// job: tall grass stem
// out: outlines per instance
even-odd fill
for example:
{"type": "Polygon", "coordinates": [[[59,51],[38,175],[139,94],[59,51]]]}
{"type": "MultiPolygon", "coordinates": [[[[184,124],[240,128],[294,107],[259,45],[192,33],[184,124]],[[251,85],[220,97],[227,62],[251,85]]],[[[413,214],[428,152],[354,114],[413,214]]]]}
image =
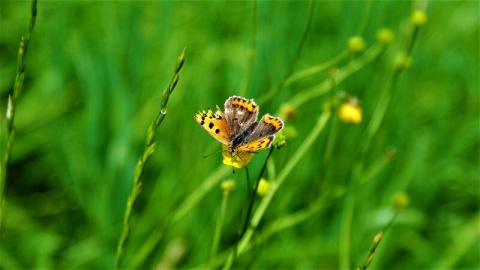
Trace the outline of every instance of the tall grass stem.
{"type": "Polygon", "coordinates": [[[15,82],[12,94],[9,94],[8,99],[6,115],[7,132],[7,136],[5,148],[5,152],[2,157],[0,157],[0,211],[0,230],[2,229],[5,207],[5,200],[4,196],[7,176],[8,163],[9,163],[12,150],[15,138],[16,132],[14,125],[14,121],[16,108],[16,104],[24,83],[26,68],[25,59],[30,39],[35,23],[37,16],[37,0],[33,0],[31,7],[31,15],[28,29],[25,35],[21,37],[18,54],[18,58],[15,82]]]}
{"type": "Polygon", "coordinates": [[[147,131],[147,135],[144,153],[142,155],[138,161],[135,170],[132,190],[128,198],[124,216],[122,232],[118,243],[114,267],[116,270],[120,267],[123,254],[123,249],[125,244],[128,239],[130,230],[130,222],[133,206],[138,196],[141,192],[142,183],[141,179],[145,165],[155,150],[155,144],[153,141],[156,130],[160,125],[167,114],[167,110],[166,106],[170,95],[173,91],[179,79],[179,73],[184,62],[186,49],[184,49],[177,60],[171,81],[163,92],[163,96],[161,102],[161,107],[158,115],[154,121],[152,121],[147,131]]]}

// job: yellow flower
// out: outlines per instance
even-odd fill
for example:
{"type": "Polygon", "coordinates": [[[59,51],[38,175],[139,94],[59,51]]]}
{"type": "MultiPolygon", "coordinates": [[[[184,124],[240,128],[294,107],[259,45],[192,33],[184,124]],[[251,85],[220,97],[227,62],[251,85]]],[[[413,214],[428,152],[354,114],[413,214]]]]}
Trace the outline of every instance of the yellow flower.
{"type": "Polygon", "coordinates": [[[356,54],[362,53],[365,49],[366,45],[365,42],[363,38],[359,36],[352,36],[348,41],[348,48],[351,53],[356,54]]]}
{"type": "Polygon", "coordinates": [[[415,10],[412,14],[410,18],[411,21],[413,25],[418,26],[416,27],[421,26],[425,24],[427,20],[427,17],[425,12],[421,10],[415,10]]]}
{"type": "Polygon", "coordinates": [[[267,194],[271,187],[271,185],[268,181],[263,178],[261,178],[259,183],[258,186],[257,193],[258,195],[263,197],[264,196],[267,194]]]}
{"type": "Polygon", "coordinates": [[[231,153],[228,150],[228,146],[226,145],[222,145],[222,147],[224,151],[222,152],[223,158],[223,162],[225,165],[232,166],[239,169],[247,165],[253,157],[254,153],[246,152],[239,152],[235,151],[231,153]]]}
{"type": "Polygon", "coordinates": [[[358,102],[355,98],[351,100],[346,102],[340,105],[340,107],[338,113],[341,120],[342,121],[346,123],[350,123],[359,124],[362,120],[362,110],[360,106],[359,107],[358,102]]]}

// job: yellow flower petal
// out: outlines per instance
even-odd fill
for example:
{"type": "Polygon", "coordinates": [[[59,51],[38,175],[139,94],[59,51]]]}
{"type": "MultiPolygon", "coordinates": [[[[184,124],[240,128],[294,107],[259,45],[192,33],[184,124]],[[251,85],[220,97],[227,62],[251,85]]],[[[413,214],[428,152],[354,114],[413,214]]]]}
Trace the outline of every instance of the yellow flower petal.
{"type": "Polygon", "coordinates": [[[359,124],[362,120],[362,109],[357,105],[359,104],[353,104],[350,102],[346,102],[341,105],[339,109],[339,116],[342,122],[349,123],[359,124]]]}

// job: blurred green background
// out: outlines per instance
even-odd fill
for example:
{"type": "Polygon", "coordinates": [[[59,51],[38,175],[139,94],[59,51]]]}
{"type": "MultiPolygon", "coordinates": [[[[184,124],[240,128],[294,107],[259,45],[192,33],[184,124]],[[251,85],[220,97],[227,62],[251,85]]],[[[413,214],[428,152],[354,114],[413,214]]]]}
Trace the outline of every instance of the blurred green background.
{"type": "MultiPolygon", "coordinates": [[[[363,263],[376,233],[385,232],[370,268],[426,269],[431,268],[478,269],[480,261],[479,158],[479,1],[320,1],[315,4],[312,21],[299,55],[295,56],[311,7],[307,1],[103,1],[39,1],[37,18],[26,59],[26,80],[17,105],[15,124],[17,130],[5,191],[5,212],[0,244],[0,266],[4,269],[27,268],[112,268],[127,198],[131,190],[135,165],[143,150],[147,127],[158,113],[163,90],[171,79],[177,58],[186,46],[187,55],[177,87],[170,97],[167,115],[156,135],[157,148],[144,171],[142,192],[134,207],[130,233],[122,265],[127,268],[183,268],[204,267],[209,260],[222,193],[218,183],[180,219],[172,221],[182,203],[216,172],[221,173],[220,180],[234,179],[237,187],[230,196],[220,243],[220,253],[233,246],[246,208],[245,169],[233,171],[221,163],[221,155],[202,157],[220,149],[220,145],[195,123],[193,116],[197,111],[223,104],[230,95],[241,95],[258,101],[270,89],[278,85],[287,73],[292,59],[296,59],[293,72],[324,63],[345,51],[349,38],[357,34],[364,38],[368,49],[375,41],[376,32],[383,26],[393,31],[395,39],[386,51],[334,88],[360,98],[364,119],[360,125],[342,124],[335,116],[328,125],[335,126],[334,136],[321,135],[278,190],[257,231],[282,217],[306,208],[320,199],[323,207],[303,222],[280,231],[236,259],[233,268],[329,269],[339,267],[345,195],[351,184],[349,177],[362,135],[375,109],[392,68],[393,59],[406,43],[411,11],[417,8],[425,9],[428,19],[418,32],[411,55],[413,66],[401,74],[393,88],[394,94],[385,119],[362,161],[373,175],[355,191],[355,210],[351,224],[350,252],[348,256],[352,268],[363,263]],[[405,210],[399,212],[394,203],[398,198],[405,200],[405,210]],[[323,159],[327,146],[333,148],[329,162],[323,159]],[[386,153],[396,154],[385,162],[386,153]]],[[[5,113],[7,98],[14,84],[19,40],[28,27],[31,3],[27,1],[0,1],[1,111],[5,113]]],[[[274,151],[266,178],[270,179],[283,168],[305,139],[331,95],[323,95],[310,100],[295,111],[295,117],[285,120],[291,135],[285,147],[274,151]]],[[[280,108],[299,92],[328,79],[328,70],[282,88],[273,98],[261,103],[260,113],[279,114],[280,108]]],[[[257,177],[268,151],[261,151],[248,167],[252,178],[257,177]]],[[[2,158],[5,150],[5,116],[1,114],[2,158]]],[[[348,58],[334,68],[340,68],[348,62],[348,58]]]]}

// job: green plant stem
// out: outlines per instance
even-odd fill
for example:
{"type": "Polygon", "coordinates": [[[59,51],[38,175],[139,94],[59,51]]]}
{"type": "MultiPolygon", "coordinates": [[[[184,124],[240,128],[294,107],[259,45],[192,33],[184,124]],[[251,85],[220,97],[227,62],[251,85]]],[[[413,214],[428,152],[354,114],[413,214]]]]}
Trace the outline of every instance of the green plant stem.
{"type": "Polygon", "coordinates": [[[395,69],[392,74],[387,79],[384,89],[383,89],[375,111],[360,141],[359,152],[355,160],[356,160],[352,168],[350,185],[347,192],[342,216],[342,220],[340,228],[339,249],[339,268],[345,269],[350,267],[351,233],[351,229],[355,207],[355,193],[362,176],[364,164],[363,162],[373,139],[379,128],[381,123],[385,116],[391,99],[391,86],[396,76],[397,78],[395,69]]]}
{"type": "MultiPolygon", "coordinates": [[[[199,201],[215,186],[218,184],[225,174],[227,174],[230,170],[228,166],[221,165],[211,174],[202,183],[186,200],[185,199],[175,212],[171,219],[171,225],[172,225],[179,221],[196,205],[198,205],[199,201]]],[[[161,230],[157,230],[150,235],[146,241],[135,255],[132,262],[132,266],[135,268],[139,267],[145,259],[152,251],[158,243],[164,234],[161,230]]],[[[261,177],[265,169],[264,166],[261,172],[259,177],[261,177]]],[[[216,256],[215,261],[218,261],[219,257],[220,256],[216,256]]],[[[206,265],[201,268],[210,267],[206,265]]],[[[270,152],[267,159],[270,155],[270,152]]]]}
{"type": "Polygon", "coordinates": [[[282,230],[296,225],[306,220],[322,209],[325,205],[324,200],[320,200],[315,201],[311,206],[307,208],[286,216],[282,217],[277,220],[273,222],[267,227],[265,229],[258,238],[259,243],[282,230]]]}
{"type": "MultiPolygon", "coordinates": [[[[355,162],[352,167],[351,176],[351,180],[346,197],[340,230],[339,255],[339,268],[344,269],[350,268],[351,232],[355,208],[356,194],[357,188],[362,179],[367,152],[385,117],[392,100],[393,94],[393,88],[401,73],[404,69],[400,66],[394,64],[385,84],[375,110],[359,143],[359,151],[355,159],[355,162]]],[[[410,36],[407,36],[407,43],[402,54],[405,55],[405,59],[409,57],[418,31],[418,27],[414,27],[410,36]]]]}
{"type": "MultiPolygon", "coordinates": [[[[335,118],[329,122],[326,140],[326,144],[323,156],[324,167],[328,169],[328,164],[333,154],[333,150],[337,139],[337,124],[338,120],[335,118]]],[[[330,77],[331,87],[332,91],[330,91],[330,99],[331,105],[327,109],[334,110],[336,109],[335,103],[336,97],[336,87],[334,87],[338,84],[336,83],[335,78],[332,73],[330,77]]],[[[333,110],[332,113],[334,113],[333,110]]]]}
{"type": "MultiPolygon", "coordinates": [[[[245,252],[251,249],[254,244],[258,244],[263,242],[273,235],[280,231],[296,225],[306,220],[322,209],[326,205],[322,202],[318,201],[307,209],[298,211],[298,212],[282,217],[268,225],[262,233],[258,236],[254,242],[249,242],[242,251],[245,252]]],[[[224,252],[216,258],[212,265],[218,264],[221,260],[231,254],[224,252]]],[[[194,269],[199,269],[206,268],[202,265],[199,266],[194,269]]]]}
{"type": "Polygon", "coordinates": [[[179,79],[179,72],[185,60],[185,49],[184,49],[178,59],[175,67],[173,76],[170,82],[164,91],[161,103],[161,108],[159,113],[154,122],[152,121],[148,129],[144,153],[143,154],[138,161],[135,169],[133,185],[132,191],[128,198],[124,216],[122,233],[117,246],[117,250],[114,267],[117,270],[120,266],[123,253],[123,248],[129,236],[130,228],[130,222],[133,206],[138,196],[141,192],[141,188],[142,184],[141,179],[144,167],[155,150],[155,144],[153,140],[156,130],[162,122],[167,113],[166,106],[170,95],[173,91],[179,79]]]}
{"type": "Polygon", "coordinates": [[[371,164],[369,168],[363,170],[362,174],[361,179],[359,182],[360,186],[366,183],[374,177],[378,175],[392,160],[392,158],[388,156],[388,154],[386,154],[386,155],[381,157],[377,160],[371,164]]]}
{"type": "Polygon", "coordinates": [[[213,240],[211,253],[210,262],[210,269],[214,269],[214,263],[216,255],[217,255],[219,243],[220,242],[221,234],[222,229],[225,215],[226,209],[227,204],[230,192],[231,191],[223,191],[222,201],[219,215],[218,217],[213,240]]]}
{"type": "Polygon", "coordinates": [[[221,165],[211,174],[203,182],[178,208],[178,209],[175,213],[172,218],[173,223],[177,222],[186,214],[196,205],[197,205],[202,198],[215,186],[219,183],[222,178],[226,173],[231,172],[231,168],[225,165],[221,165]]]}
{"type": "Polygon", "coordinates": [[[337,84],[341,82],[363,67],[374,59],[383,51],[385,47],[380,44],[375,44],[370,48],[360,57],[353,60],[349,62],[346,66],[339,69],[330,77],[321,83],[312,87],[306,89],[300,92],[296,95],[290,99],[289,103],[292,107],[297,108],[307,101],[311,100],[316,97],[320,96],[326,93],[332,89],[331,81],[334,80],[337,84]]]}
{"type": "MultiPolygon", "coordinates": [[[[220,165],[216,170],[211,173],[193,193],[185,199],[175,212],[171,219],[170,224],[173,225],[177,222],[189,212],[194,206],[198,205],[199,201],[215,186],[217,185],[228,172],[231,172],[231,168],[224,165],[220,165]]],[[[160,241],[163,236],[163,230],[155,230],[147,239],[135,254],[131,264],[133,268],[137,268],[141,265],[156,246],[160,241]]]]}
{"type": "Polygon", "coordinates": [[[295,82],[305,78],[311,76],[318,74],[325,71],[329,68],[335,67],[336,66],[348,57],[350,54],[348,50],[345,50],[333,58],[322,64],[306,68],[297,72],[296,72],[290,76],[286,79],[284,87],[286,87],[295,82]]]}
{"type": "MultiPolygon", "coordinates": [[[[318,119],[312,130],[302,144],[294,154],[277,177],[276,181],[272,181],[271,188],[260,203],[252,218],[250,225],[246,232],[238,244],[238,255],[242,254],[245,250],[263,216],[264,215],[276,192],[296,165],[311,147],[326,125],[331,115],[330,111],[326,109],[318,119]]],[[[225,264],[224,269],[230,269],[232,265],[234,254],[231,253],[225,264]]]]}
{"type": "Polygon", "coordinates": [[[349,255],[350,257],[351,241],[350,237],[351,233],[351,227],[353,219],[354,208],[355,204],[355,197],[351,193],[353,192],[349,191],[347,194],[342,214],[340,229],[339,244],[339,269],[350,269],[350,260],[349,255]]]}
{"type": "Polygon", "coordinates": [[[362,35],[362,34],[365,30],[369,19],[370,17],[371,9],[372,5],[372,1],[371,0],[367,0],[366,2],[365,0],[365,6],[361,22],[358,24],[358,28],[356,32],[358,35],[362,35]]]}
{"type": "MultiPolygon", "coordinates": [[[[307,208],[291,214],[281,217],[267,225],[265,227],[260,234],[256,237],[254,242],[249,242],[249,244],[245,247],[244,252],[249,250],[256,245],[264,242],[274,235],[283,230],[294,226],[308,219],[314,215],[325,207],[334,202],[335,199],[344,195],[343,192],[337,192],[329,197],[328,194],[324,194],[324,197],[320,197],[307,208]]],[[[226,259],[229,254],[229,251],[225,251],[217,256],[214,265],[218,265],[219,264],[226,259]]],[[[206,265],[199,265],[193,269],[199,269],[206,268],[206,265]]]]}
{"type": "Polygon", "coordinates": [[[8,99],[6,116],[7,128],[7,136],[5,148],[5,152],[2,157],[0,157],[0,210],[0,231],[3,223],[5,201],[4,195],[7,176],[7,169],[11,154],[16,133],[14,123],[17,99],[22,89],[25,76],[26,65],[25,64],[25,59],[30,39],[35,23],[37,15],[37,0],[33,0],[31,7],[31,14],[29,26],[25,36],[21,37],[19,49],[16,75],[13,93],[9,95],[8,99]]]}
{"type": "MultiPolygon", "coordinates": [[[[241,239],[244,235],[248,228],[249,223],[250,224],[251,220],[250,220],[253,207],[261,178],[266,168],[268,160],[273,152],[274,147],[271,147],[266,158],[258,177],[255,183],[255,187],[252,189],[250,189],[250,185],[248,167],[244,167],[246,168],[246,177],[248,189],[248,193],[250,194],[249,202],[244,222],[244,225],[239,235],[238,239],[241,239]]],[[[234,260],[235,260],[237,252],[237,246],[239,242],[240,241],[237,241],[234,247],[234,255],[232,260],[232,264],[234,260]]]]}
{"type": "Polygon", "coordinates": [[[440,255],[436,261],[436,265],[432,269],[451,269],[460,268],[456,264],[473,249],[478,249],[478,242],[480,238],[480,212],[477,212],[468,222],[464,224],[462,228],[459,228],[459,232],[455,238],[455,242],[448,246],[443,249],[443,255],[440,255]]]}
{"type": "Polygon", "coordinates": [[[240,96],[246,96],[246,94],[251,78],[253,71],[255,51],[256,38],[257,20],[257,0],[253,0],[252,2],[253,6],[252,17],[252,24],[250,36],[251,36],[250,41],[250,48],[247,53],[246,73],[245,74],[242,84],[239,91],[240,96]]]}
{"type": "MultiPolygon", "coordinates": [[[[273,153],[274,147],[271,147],[266,158],[263,166],[255,183],[255,187],[254,188],[251,192],[252,192],[250,197],[249,204],[247,209],[247,213],[244,226],[240,235],[240,237],[242,237],[246,231],[250,222],[250,218],[252,211],[255,199],[257,193],[260,180],[266,168],[267,163],[272,153],[273,153]]],[[[248,169],[247,171],[247,176],[248,174],[248,169]]]]}
{"type": "Polygon", "coordinates": [[[370,264],[373,259],[374,255],[375,255],[375,251],[378,246],[380,242],[383,237],[383,232],[379,232],[374,238],[373,243],[365,260],[362,266],[357,267],[357,270],[366,270],[370,264]]]}
{"type": "Polygon", "coordinates": [[[264,95],[258,99],[258,104],[262,104],[266,102],[275,96],[281,89],[285,87],[285,83],[295,67],[295,66],[298,61],[309,31],[313,17],[315,4],[315,0],[311,0],[310,5],[309,12],[306,24],[298,45],[296,49],[295,53],[288,66],[286,73],[278,85],[273,87],[264,95]]]}

